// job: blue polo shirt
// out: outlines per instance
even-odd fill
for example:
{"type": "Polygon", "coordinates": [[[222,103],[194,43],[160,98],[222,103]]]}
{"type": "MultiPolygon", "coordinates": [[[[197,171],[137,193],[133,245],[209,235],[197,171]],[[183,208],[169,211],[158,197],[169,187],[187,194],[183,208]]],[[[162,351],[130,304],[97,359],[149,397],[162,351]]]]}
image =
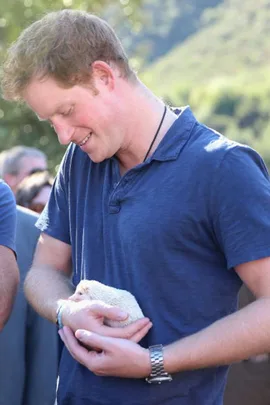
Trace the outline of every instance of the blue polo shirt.
{"type": "MultiPolygon", "coordinates": [[[[267,171],[261,157],[250,148],[231,141],[199,123],[188,107],[180,110],[179,116],[167,133],[152,156],[120,177],[117,158],[112,158],[98,164],[93,163],[87,155],[74,145],[70,145],[57,176],[50,200],[38,223],[40,230],[72,246],[73,281],[76,286],[81,279],[95,279],[111,286],[128,290],[135,295],[145,315],[153,321],[153,327],[141,343],[145,347],[160,343],[165,345],[197,332],[236,310],[237,295],[241,282],[233,268],[239,264],[270,256],[270,185],[267,171]]],[[[75,361],[65,348],[61,360],[58,399],[60,405],[215,405],[222,403],[227,367],[217,367],[174,374],[172,382],[155,386],[149,385],[142,379],[113,378],[96,376],[75,361]]]]}
{"type": "Polygon", "coordinates": [[[16,204],[14,196],[10,188],[4,181],[0,180],[0,245],[4,246],[14,251],[16,250],[15,245],[16,221],[16,204]]]}

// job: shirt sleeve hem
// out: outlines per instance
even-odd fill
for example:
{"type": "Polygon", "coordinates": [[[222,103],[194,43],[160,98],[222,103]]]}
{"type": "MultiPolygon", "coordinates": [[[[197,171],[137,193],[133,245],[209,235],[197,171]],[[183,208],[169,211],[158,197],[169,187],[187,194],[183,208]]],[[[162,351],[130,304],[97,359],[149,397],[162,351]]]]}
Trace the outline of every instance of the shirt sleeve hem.
{"type": "Polygon", "coordinates": [[[50,236],[65,243],[71,246],[70,239],[65,236],[67,235],[62,235],[57,232],[54,230],[49,228],[45,229],[39,228],[40,227],[36,225],[37,228],[41,230],[41,232],[50,236]]]}
{"type": "Polygon", "coordinates": [[[255,252],[245,252],[245,254],[241,253],[241,257],[240,255],[236,257],[232,260],[227,262],[227,268],[230,269],[234,268],[239,265],[242,264],[270,257],[270,249],[268,246],[267,248],[258,250],[255,252]]]}

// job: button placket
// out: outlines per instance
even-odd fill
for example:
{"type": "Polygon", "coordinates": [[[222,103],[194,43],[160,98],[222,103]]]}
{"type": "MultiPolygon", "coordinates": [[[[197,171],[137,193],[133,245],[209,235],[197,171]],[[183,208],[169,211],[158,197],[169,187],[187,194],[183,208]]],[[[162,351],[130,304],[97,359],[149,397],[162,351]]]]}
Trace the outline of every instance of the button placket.
{"type": "Polygon", "coordinates": [[[109,204],[109,212],[112,213],[119,213],[121,209],[121,202],[120,204],[121,198],[125,195],[126,191],[125,188],[134,176],[134,174],[131,174],[130,171],[124,175],[119,181],[114,183],[113,186],[113,190],[110,197],[109,204]]]}

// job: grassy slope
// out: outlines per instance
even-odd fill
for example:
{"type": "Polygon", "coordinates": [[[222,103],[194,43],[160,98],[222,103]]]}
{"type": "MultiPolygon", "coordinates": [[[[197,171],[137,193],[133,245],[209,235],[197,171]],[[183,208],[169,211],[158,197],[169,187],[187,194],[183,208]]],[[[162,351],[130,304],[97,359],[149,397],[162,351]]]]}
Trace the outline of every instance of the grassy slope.
{"type": "Polygon", "coordinates": [[[270,0],[224,0],[223,4],[212,10],[206,11],[204,17],[207,21],[206,26],[196,34],[189,38],[151,66],[141,74],[142,80],[160,95],[172,97],[177,87],[189,87],[196,84],[202,85],[215,80],[230,80],[245,85],[255,81],[262,82],[270,76],[269,60],[270,52],[270,0]]]}

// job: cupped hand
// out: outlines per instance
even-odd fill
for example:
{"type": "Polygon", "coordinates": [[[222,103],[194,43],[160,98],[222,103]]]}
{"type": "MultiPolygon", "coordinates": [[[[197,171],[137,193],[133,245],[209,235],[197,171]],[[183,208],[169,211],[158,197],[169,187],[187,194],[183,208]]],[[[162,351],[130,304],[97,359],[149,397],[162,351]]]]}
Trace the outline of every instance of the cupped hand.
{"type": "Polygon", "coordinates": [[[148,318],[143,318],[123,327],[111,327],[104,324],[104,318],[116,321],[123,321],[128,317],[128,313],[116,307],[106,304],[101,301],[88,301],[86,300],[78,302],[69,301],[67,300],[64,304],[64,308],[62,314],[62,321],[63,325],[67,326],[74,332],[79,329],[84,329],[88,331],[96,333],[100,335],[105,336],[127,339],[138,342],[144,337],[152,326],[152,324],[148,318]]]}
{"type": "Polygon", "coordinates": [[[114,376],[128,378],[143,378],[150,375],[151,369],[149,353],[148,349],[145,349],[135,343],[125,339],[114,338],[102,336],[85,330],[77,330],[74,337],[73,333],[68,327],[64,327],[59,333],[66,346],[73,358],[97,375],[102,376],[114,376]],[[94,350],[89,350],[89,348],[94,348],[94,350]]]}

